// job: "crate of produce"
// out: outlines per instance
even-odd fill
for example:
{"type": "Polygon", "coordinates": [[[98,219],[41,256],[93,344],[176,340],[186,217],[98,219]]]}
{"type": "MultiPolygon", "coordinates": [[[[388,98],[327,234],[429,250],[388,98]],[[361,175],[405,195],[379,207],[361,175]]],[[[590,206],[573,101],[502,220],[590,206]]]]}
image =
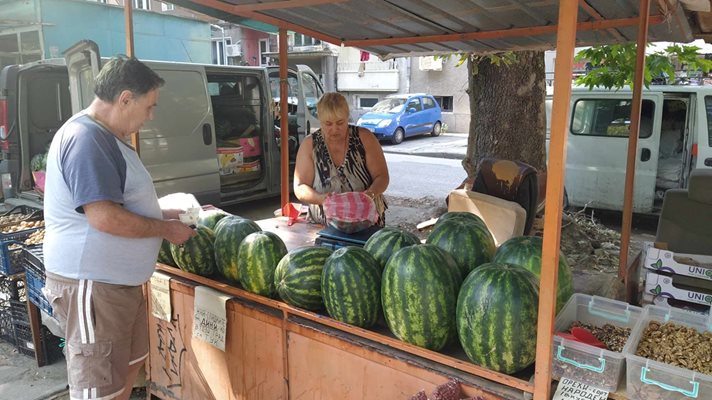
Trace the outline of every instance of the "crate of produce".
{"type": "Polygon", "coordinates": [[[0,215],[0,232],[6,233],[6,229],[14,226],[19,225],[23,222],[33,222],[43,220],[43,211],[39,209],[30,207],[23,205],[15,207],[8,211],[0,215]]]}
{"type": "Polygon", "coordinates": [[[0,274],[6,275],[6,276],[15,274],[23,271],[23,255],[22,250],[24,243],[37,229],[29,229],[9,234],[0,234],[0,274]]]}
{"type": "Polygon", "coordinates": [[[691,254],[676,253],[668,250],[656,248],[654,243],[650,242],[645,242],[643,249],[645,255],[643,265],[646,269],[662,273],[667,273],[687,276],[707,281],[712,281],[712,256],[691,254]]]}
{"type": "Polygon", "coordinates": [[[25,301],[26,297],[26,291],[24,278],[24,274],[20,273],[15,274],[6,276],[7,275],[0,274],[0,300],[16,300],[25,301]]]}
{"type": "Polygon", "coordinates": [[[48,315],[52,316],[52,308],[42,291],[45,284],[46,278],[43,261],[42,246],[31,246],[24,248],[24,262],[27,290],[27,294],[31,302],[37,306],[48,315]]]}
{"type": "Polygon", "coordinates": [[[629,340],[630,332],[639,320],[642,309],[622,302],[601,297],[575,293],[569,300],[557,317],[555,325],[555,335],[553,339],[553,375],[560,378],[569,378],[609,392],[615,392],[622,378],[625,365],[625,357],[623,350],[629,340]],[[599,342],[597,347],[589,341],[574,337],[573,332],[580,334],[580,330],[572,330],[576,327],[583,328],[594,335],[599,342]]]}
{"type": "Polygon", "coordinates": [[[709,316],[704,316],[673,308],[654,306],[650,305],[645,307],[638,324],[632,332],[629,346],[625,349],[627,364],[627,399],[663,400],[692,399],[712,399],[712,341],[712,321],[709,316]]]}
{"type": "Polygon", "coordinates": [[[647,271],[645,278],[644,296],[652,296],[654,301],[659,298],[667,298],[702,305],[708,307],[712,305],[712,282],[689,277],[684,275],[655,273],[655,271],[647,271]]]}

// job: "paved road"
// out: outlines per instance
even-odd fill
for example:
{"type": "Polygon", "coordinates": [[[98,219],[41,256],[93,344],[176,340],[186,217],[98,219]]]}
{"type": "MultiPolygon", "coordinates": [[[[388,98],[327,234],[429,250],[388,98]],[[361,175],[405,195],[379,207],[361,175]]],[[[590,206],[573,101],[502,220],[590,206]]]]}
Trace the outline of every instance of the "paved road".
{"type": "Polygon", "coordinates": [[[385,194],[392,196],[413,198],[434,197],[444,199],[450,191],[459,185],[465,179],[466,174],[459,160],[386,153],[386,158],[390,176],[390,184],[385,194]]]}

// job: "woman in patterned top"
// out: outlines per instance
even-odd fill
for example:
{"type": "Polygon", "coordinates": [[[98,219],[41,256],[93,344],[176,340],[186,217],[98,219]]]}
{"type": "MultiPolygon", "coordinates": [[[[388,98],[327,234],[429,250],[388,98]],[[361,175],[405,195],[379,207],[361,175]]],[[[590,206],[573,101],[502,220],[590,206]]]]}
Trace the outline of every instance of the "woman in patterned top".
{"type": "Polygon", "coordinates": [[[385,222],[384,215],[387,206],[382,195],[389,183],[389,175],[384,155],[379,142],[370,130],[349,124],[349,107],[345,98],[340,93],[324,93],[316,106],[321,128],[306,138],[298,150],[294,175],[294,192],[299,200],[309,204],[309,218],[311,222],[325,224],[325,220],[322,205],[324,201],[330,193],[363,192],[374,200],[379,216],[378,225],[383,226],[385,222]]]}

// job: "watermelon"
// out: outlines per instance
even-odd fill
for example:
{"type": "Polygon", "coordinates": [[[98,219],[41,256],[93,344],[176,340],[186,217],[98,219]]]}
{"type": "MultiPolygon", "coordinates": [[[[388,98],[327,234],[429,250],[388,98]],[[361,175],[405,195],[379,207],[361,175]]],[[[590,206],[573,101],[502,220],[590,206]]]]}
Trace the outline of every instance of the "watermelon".
{"type": "MultiPolygon", "coordinates": [[[[507,263],[519,266],[524,268],[535,274],[538,282],[540,277],[543,240],[541,237],[527,236],[520,236],[509,239],[500,246],[496,252],[492,262],[507,263]]],[[[560,252],[557,282],[557,304],[556,311],[558,313],[573,294],[573,282],[571,270],[563,253],[560,252]]]]}
{"type": "Polygon", "coordinates": [[[212,230],[199,224],[195,229],[196,234],[181,245],[170,244],[171,254],[177,266],[182,270],[202,276],[210,276],[216,272],[214,249],[215,234],[212,230]]]}
{"type": "Polygon", "coordinates": [[[199,214],[199,224],[204,225],[211,229],[215,230],[218,222],[225,217],[230,215],[232,215],[222,210],[216,209],[210,210],[201,210],[199,214]]]}
{"type": "Polygon", "coordinates": [[[520,267],[508,264],[488,263],[476,268],[468,275],[463,283],[458,296],[456,313],[457,329],[460,342],[469,359],[474,363],[492,370],[512,374],[530,365],[535,361],[538,300],[538,288],[534,274],[520,267]]]}
{"type": "Polygon", "coordinates": [[[157,262],[173,266],[175,266],[175,262],[173,259],[171,252],[171,243],[164,239],[162,242],[158,255],[157,262]]]}
{"type": "Polygon", "coordinates": [[[383,273],[381,292],[384,316],[391,332],[402,341],[433,350],[441,350],[455,335],[455,311],[457,296],[455,284],[459,279],[455,267],[449,265],[441,250],[434,245],[419,244],[403,248],[395,253],[389,260],[383,273]]]}
{"type": "Polygon", "coordinates": [[[333,253],[331,249],[320,247],[302,247],[291,251],[280,260],[275,271],[274,282],[277,292],[282,300],[291,305],[311,310],[318,310],[323,308],[321,285],[321,279],[323,267],[327,258],[333,253]]]}
{"type": "Polygon", "coordinates": [[[336,250],[326,261],[323,268],[321,282],[323,299],[328,314],[335,319],[353,325],[365,328],[369,328],[377,321],[381,304],[381,273],[377,262],[364,248],[348,246],[336,250]]]}
{"type": "Polygon", "coordinates": [[[239,245],[237,257],[238,271],[240,281],[244,289],[253,293],[269,297],[273,296],[275,291],[274,278],[275,269],[280,260],[288,253],[285,245],[281,238],[272,232],[261,231],[247,235],[239,245]]]}
{"type": "Polygon", "coordinates": [[[450,219],[438,224],[429,235],[426,241],[427,243],[436,245],[450,254],[456,261],[461,271],[462,276],[466,277],[470,271],[476,268],[480,265],[491,261],[496,249],[493,237],[487,228],[479,224],[476,224],[462,218],[450,218],[450,219]]]}
{"type": "Polygon", "coordinates": [[[469,212],[465,212],[451,211],[452,212],[447,212],[439,217],[434,227],[435,228],[440,224],[451,219],[455,219],[480,225],[486,227],[485,223],[480,217],[475,214],[469,212]]]}
{"type": "Polygon", "coordinates": [[[404,247],[420,243],[419,239],[411,233],[394,227],[385,227],[372,235],[365,243],[364,249],[370,253],[379,263],[381,271],[385,268],[386,263],[392,254],[404,247]]]}
{"type": "Polygon", "coordinates": [[[238,268],[237,259],[238,261],[239,247],[244,238],[250,234],[261,230],[257,224],[249,220],[234,216],[228,216],[221,219],[217,224],[215,232],[215,258],[218,271],[224,277],[233,282],[239,281],[238,268]]]}

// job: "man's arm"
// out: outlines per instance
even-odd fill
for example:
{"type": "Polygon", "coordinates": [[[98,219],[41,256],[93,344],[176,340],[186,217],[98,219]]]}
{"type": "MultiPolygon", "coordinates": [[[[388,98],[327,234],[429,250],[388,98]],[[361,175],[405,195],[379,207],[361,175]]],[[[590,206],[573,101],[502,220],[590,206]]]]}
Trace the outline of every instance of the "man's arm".
{"type": "Polygon", "coordinates": [[[183,243],[195,234],[193,230],[177,220],[160,220],[141,216],[127,210],[120,205],[110,201],[99,201],[82,206],[90,225],[99,231],[117,236],[129,238],[138,238],[161,237],[175,244],[183,243]]]}

